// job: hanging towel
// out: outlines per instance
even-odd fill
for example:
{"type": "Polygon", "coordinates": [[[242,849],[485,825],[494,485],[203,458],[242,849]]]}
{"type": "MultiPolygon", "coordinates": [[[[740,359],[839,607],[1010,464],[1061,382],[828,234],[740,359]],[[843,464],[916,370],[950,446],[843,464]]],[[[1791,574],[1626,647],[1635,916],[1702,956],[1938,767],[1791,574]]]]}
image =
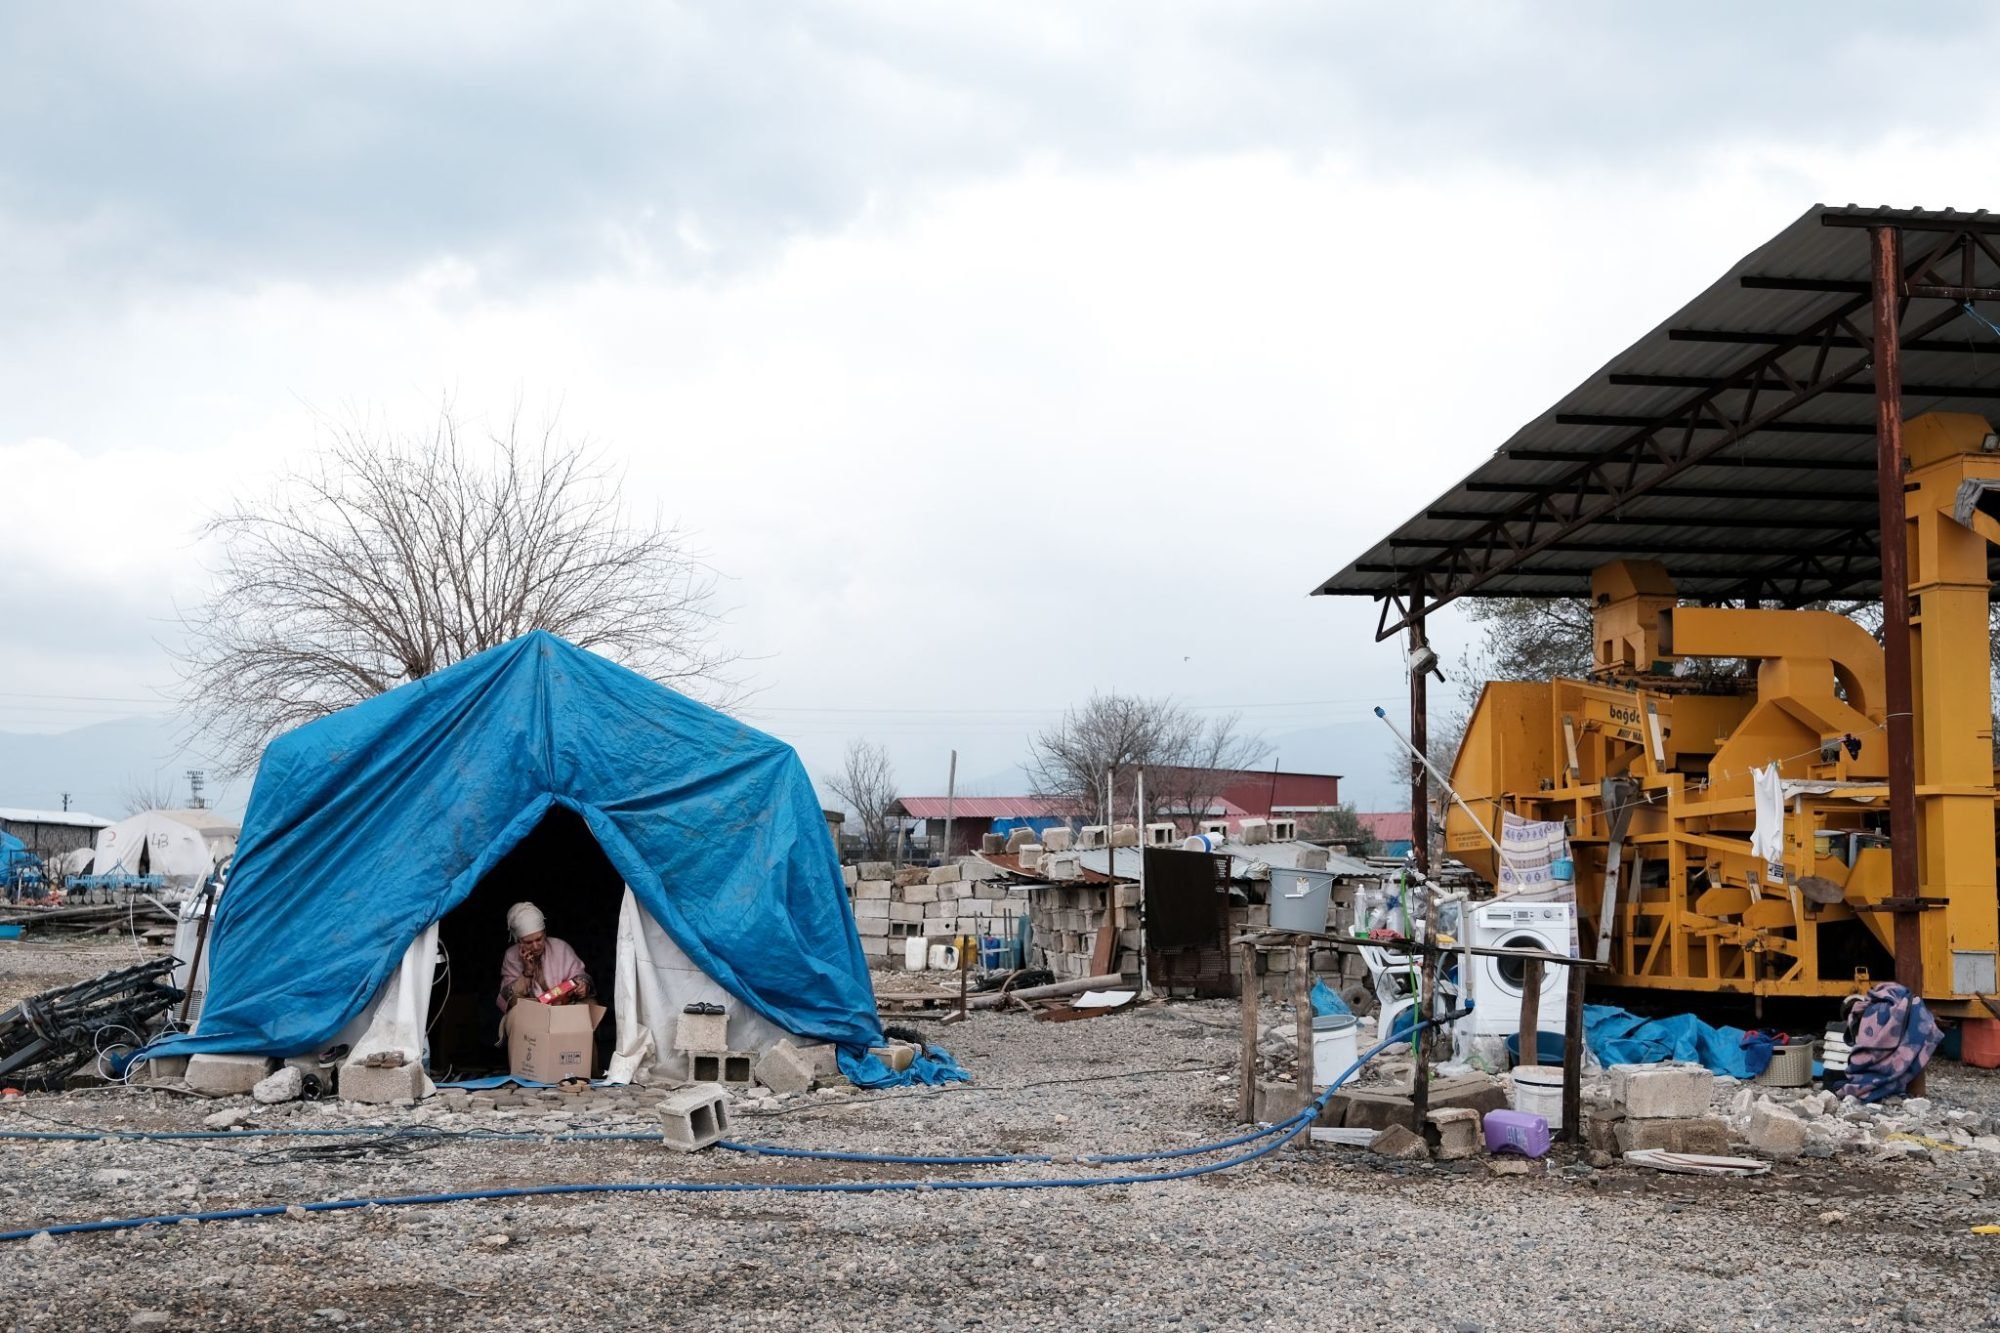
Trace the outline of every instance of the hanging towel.
{"type": "Polygon", "coordinates": [[[1769,866],[1782,866],[1785,851],[1784,832],[1785,797],[1782,780],[1776,762],[1753,771],[1755,823],[1751,841],[1753,852],[1769,866]]]}

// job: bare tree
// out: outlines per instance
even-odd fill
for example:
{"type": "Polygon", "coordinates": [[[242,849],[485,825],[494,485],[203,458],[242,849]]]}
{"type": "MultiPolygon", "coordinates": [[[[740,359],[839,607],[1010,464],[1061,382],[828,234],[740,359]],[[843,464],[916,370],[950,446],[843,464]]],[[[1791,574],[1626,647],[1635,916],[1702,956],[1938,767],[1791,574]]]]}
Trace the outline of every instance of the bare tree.
{"type": "Polygon", "coordinates": [[[122,797],[126,816],[135,815],[143,812],[176,808],[171,780],[156,776],[147,778],[134,775],[128,777],[124,785],[122,797]]]}
{"type": "Polygon", "coordinates": [[[1066,711],[1061,722],[1032,738],[1026,773],[1038,796],[1065,804],[1079,816],[1101,811],[1109,819],[1135,809],[1138,772],[1145,771],[1147,820],[1169,811],[1199,819],[1234,772],[1259,761],[1269,750],[1260,738],[1241,734],[1237,715],[1204,719],[1169,699],[1151,699],[1115,694],[1094,695],[1084,706],[1066,711]],[[1113,783],[1109,811],[1105,810],[1107,776],[1113,783]]]}
{"type": "Polygon", "coordinates": [[[1372,830],[1364,824],[1353,803],[1342,803],[1329,810],[1313,815],[1300,828],[1301,835],[1309,840],[1335,843],[1345,847],[1348,855],[1359,858],[1374,855],[1381,845],[1372,830]]]}
{"type": "Polygon", "coordinates": [[[863,844],[869,854],[878,859],[893,856],[896,849],[897,817],[888,811],[897,798],[895,777],[886,748],[858,739],[848,744],[841,773],[823,778],[825,785],[854,815],[863,844]]]}
{"type": "Polygon", "coordinates": [[[714,577],[674,525],[629,522],[618,495],[619,479],[596,451],[564,440],[553,425],[525,434],[517,418],[492,431],[470,431],[447,403],[429,428],[410,435],[367,425],[328,425],[323,449],[258,502],[238,502],[211,520],[205,531],[221,541],[223,561],[212,595],[187,616],[181,662],[185,703],[197,729],[218,743],[231,773],[249,768],[270,736],[427,674],[534,629],[545,630],[696,694],[726,689],[731,655],[715,648],[714,577]]]}

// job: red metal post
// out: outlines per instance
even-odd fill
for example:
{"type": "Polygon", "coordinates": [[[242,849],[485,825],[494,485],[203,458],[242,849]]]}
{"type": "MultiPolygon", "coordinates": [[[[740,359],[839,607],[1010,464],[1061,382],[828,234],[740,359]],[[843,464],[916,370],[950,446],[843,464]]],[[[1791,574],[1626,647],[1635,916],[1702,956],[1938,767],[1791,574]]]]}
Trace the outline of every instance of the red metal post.
{"type": "Polygon", "coordinates": [[[1918,864],[1909,601],[1908,544],[1903,453],[1899,326],[1902,289],[1900,230],[1893,226],[1872,227],[1873,366],[1877,415],[1877,459],[1887,726],[1892,896],[1900,909],[1894,913],[1894,952],[1896,979],[1914,994],[1923,994],[1920,922],[1916,914],[1918,864]]]}

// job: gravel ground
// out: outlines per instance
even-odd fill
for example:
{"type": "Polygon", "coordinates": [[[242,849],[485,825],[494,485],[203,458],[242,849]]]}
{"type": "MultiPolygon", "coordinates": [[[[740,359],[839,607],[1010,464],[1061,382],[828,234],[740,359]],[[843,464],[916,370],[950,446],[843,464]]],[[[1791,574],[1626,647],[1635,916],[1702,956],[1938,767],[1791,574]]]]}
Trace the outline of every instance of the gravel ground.
{"type": "MultiPolygon", "coordinates": [[[[2000,1328],[2000,1238],[1972,1235],[1969,1226],[2000,1220],[2000,1159],[1972,1151],[1883,1165],[1848,1158],[1783,1165],[1761,1180],[1679,1178],[1557,1157],[1545,1175],[1497,1176],[1484,1163],[1394,1164],[1357,1149],[1300,1147],[1199,1179],[1092,1189],[866,1194],[600,1195],[362,1210],[6,1243],[0,1324],[12,1327],[563,1328],[1319,1328],[1352,1324],[1420,1329],[2000,1328]]],[[[1233,1003],[1160,1006],[1087,1022],[1045,1025],[1004,1013],[932,1030],[976,1075],[973,1086],[885,1093],[817,1092],[739,1115],[736,1138],[792,1146],[908,1152],[1145,1150],[1204,1142],[1233,1132],[1233,1003]]],[[[369,1146],[240,1136],[206,1143],[0,1143],[0,1228],[177,1210],[566,1181],[802,1181],[1060,1176],[1104,1167],[919,1168],[787,1161],[716,1151],[685,1157],[649,1144],[403,1138],[369,1146]]],[[[371,1116],[324,1103],[258,1109],[251,1127],[380,1125],[537,1132],[650,1126],[650,1093],[454,1115],[435,1105],[371,1116]]],[[[122,1088],[0,1102],[0,1129],[196,1127],[217,1110],[253,1106],[122,1088]]],[[[1931,1080],[1939,1104],[1994,1106],[2000,1078],[1951,1069],[1931,1080]]]]}

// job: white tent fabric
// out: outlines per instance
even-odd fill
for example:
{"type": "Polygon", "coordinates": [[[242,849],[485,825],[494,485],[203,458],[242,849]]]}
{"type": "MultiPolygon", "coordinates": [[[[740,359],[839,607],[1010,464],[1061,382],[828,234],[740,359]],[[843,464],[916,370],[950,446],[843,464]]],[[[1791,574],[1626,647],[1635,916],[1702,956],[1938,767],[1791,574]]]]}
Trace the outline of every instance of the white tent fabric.
{"type": "MultiPolygon", "coordinates": [[[[396,972],[390,975],[369,1005],[339,1033],[335,1043],[351,1047],[345,1061],[362,1061],[372,1054],[399,1050],[408,1058],[425,1056],[427,1048],[426,1024],[438,950],[438,928],[434,922],[408,947],[396,972]]],[[[426,1074],[422,1095],[429,1096],[436,1088],[426,1074]]]]}
{"type": "Polygon", "coordinates": [[[149,874],[165,876],[171,888],[186,889],[199,885],[214,867],[209,845],[199,832],[158,812],[145,811],[98,831],[91,870],[96,874],[149,874]]]}
{"type": "Polygon", "coordinates": [[[699,969],[658,922],[642,909],[628,887],[621,905],[613,986],[616,1029],[615,1047],[605,1078],[610,1083],[633,1083],[673,1051],[673,1034],[678,1017],[688,1003],[705,1002],[723,1005],[728,1012],[727,1037],[730,1050],[761,1052],[789,1034],[750,1010],[699,969]]]}

